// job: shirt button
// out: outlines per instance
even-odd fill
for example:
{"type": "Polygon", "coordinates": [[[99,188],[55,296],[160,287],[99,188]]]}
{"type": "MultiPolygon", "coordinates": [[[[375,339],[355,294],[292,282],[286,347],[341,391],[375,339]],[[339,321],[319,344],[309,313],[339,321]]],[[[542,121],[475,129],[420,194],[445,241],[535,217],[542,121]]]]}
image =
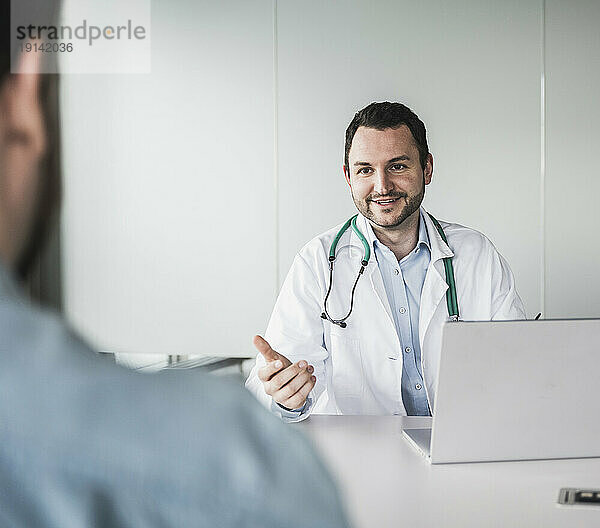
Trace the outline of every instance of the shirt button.
{"type": "Polygon", "coordinates": [[[399,310],[399,311],[401,314],[405,314],[406,313],[406,309],[405,307],[401,307],[399,310]]]}
{"type": "Polygon", "coordinates": [[[411,347],[406,347],[405,350],[406,353],[411,353],[412,351],[411,347]]]}
{"type": "Polygon", "coordinates": [[[394,274],[397,275],[399,274],[399,269],[394,269],[394,274]]]}
{"type": "Polygon", "coordinates": [[[415,387],[417,390],[421,390],[422,387],[421,384],[417,383],[415,386],[415,387]]]}

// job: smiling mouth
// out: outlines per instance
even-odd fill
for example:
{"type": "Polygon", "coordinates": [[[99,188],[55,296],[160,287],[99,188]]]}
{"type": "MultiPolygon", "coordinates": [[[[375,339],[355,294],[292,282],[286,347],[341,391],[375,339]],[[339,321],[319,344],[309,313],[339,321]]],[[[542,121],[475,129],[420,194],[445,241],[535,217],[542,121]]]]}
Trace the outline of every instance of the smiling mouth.
{"type": "Polygon", "coordinates": [[[374,200],[370,200],[373,202],[381,206],[385,206],[390,205],[398,201],[401,198],[395,198],[393,199],[374,200]]]}

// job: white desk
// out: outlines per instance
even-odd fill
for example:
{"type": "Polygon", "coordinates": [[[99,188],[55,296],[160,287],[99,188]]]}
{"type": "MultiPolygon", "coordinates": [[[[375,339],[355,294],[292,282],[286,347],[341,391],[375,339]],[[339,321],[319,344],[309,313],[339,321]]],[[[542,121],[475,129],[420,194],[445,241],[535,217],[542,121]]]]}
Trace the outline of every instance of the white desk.
{"type": "Polygon", "coordinates": [[[339,485],[355,528],[420,527],[526,527],[600,527],[600,508],[592,506],[557,506],[558,491],[563,487],[581,487],[600,488],[600,458],[588,459],[436,465],[432,466],[402,438],[400,430],[402,425],[417,427],[430,424],[430,417],[322,416],[316,415],[296,426],[313,440],[339,485]]]}

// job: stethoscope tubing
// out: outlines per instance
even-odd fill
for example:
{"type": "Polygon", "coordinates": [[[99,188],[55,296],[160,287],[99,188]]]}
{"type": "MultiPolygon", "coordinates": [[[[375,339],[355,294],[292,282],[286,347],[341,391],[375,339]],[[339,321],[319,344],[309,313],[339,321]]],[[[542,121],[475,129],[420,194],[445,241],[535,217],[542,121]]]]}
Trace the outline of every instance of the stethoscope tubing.
{"type": "MultiPolygon", "coordinates": [[[[355,215],[345,222],[336,235],[330,247],[329,256],[329,286],[324,301],[321,318],[330,322],[343,328],[347,327],[346,321],[350,316],[352,312],[354,304],[354,295],[359,280],[369,262],[371,254],[369,243],[356,225],[357,215],[355,215]],[[351,292],[350,307],[348,313],[342,319],[335,319],[330,316],[327,308],[327,304],[333,285],[333,269],[336,258],[335,254],[338,242],[350,226],[362,243],[364,250],[363,259],[351,292]]],[[[448,287],[446,294],[447,307],[450,321],[458,321],[460,318],[456,290],[455,280],[452,257],[443,257],[445,272],[445,276],[448,287]]],[[[448,244],[447,240],[442,227],[439,223],[432,215],[428,213],[438,232],[445,243],[448,244]]]]}

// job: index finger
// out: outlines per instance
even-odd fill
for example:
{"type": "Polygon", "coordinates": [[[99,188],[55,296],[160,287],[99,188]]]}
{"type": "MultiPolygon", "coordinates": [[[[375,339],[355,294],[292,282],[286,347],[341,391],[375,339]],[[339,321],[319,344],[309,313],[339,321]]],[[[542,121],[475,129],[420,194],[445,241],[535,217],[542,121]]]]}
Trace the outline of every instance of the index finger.
{"type": "Polygon", "coordinates": [[[259,369],[257,374],[259,379],[264,382],[269,381],[272,377],[283,369],[283,363],[279,360],[268,362],[264,366],[259,369]]]}
{"type": "Polygon", "coordinates": [[[253,339],[253,343],[255,347],[264,357],[268,361],[274,361],[279,359],[279,354],[275,351],[272,348],[266,340],[259,335],[255,335],[253,339]]]}

